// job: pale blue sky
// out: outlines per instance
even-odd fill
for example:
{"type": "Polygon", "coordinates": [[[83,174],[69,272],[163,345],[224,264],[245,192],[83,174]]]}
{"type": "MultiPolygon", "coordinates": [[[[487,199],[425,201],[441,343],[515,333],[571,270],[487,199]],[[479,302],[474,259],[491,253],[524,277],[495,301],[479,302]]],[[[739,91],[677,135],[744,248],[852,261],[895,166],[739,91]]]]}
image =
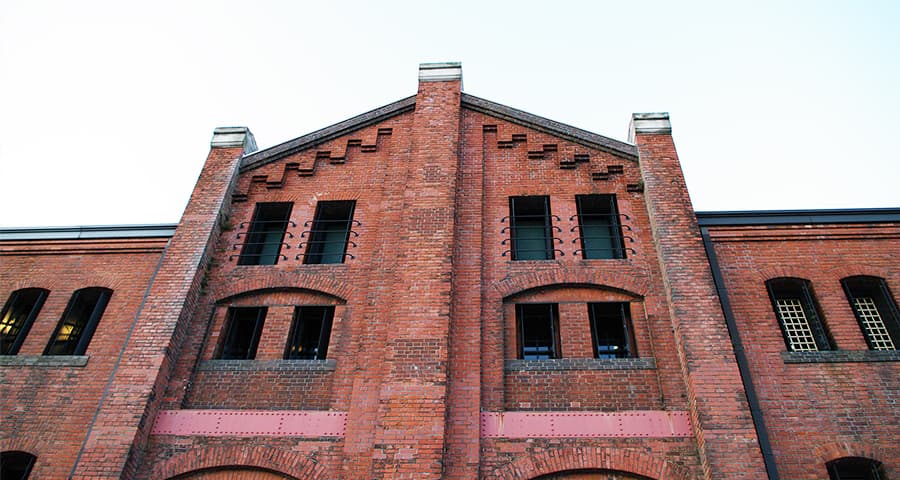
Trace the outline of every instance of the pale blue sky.
{"type": "Polygon", "coordinates": [[[462,61],[465,92],[624,141],[631,112],[668,111],[691,195],[697,210],[899,207],[900,197],[900,1],[818,2],[623,2],[326,2],[38,1],[3,0],[0,11],[0,226],[70,225],[177,222],[207,153],[212,130],[217,126],[247,125],[265,148],[415,93],[418,63],[432,61],[462,61]]]}

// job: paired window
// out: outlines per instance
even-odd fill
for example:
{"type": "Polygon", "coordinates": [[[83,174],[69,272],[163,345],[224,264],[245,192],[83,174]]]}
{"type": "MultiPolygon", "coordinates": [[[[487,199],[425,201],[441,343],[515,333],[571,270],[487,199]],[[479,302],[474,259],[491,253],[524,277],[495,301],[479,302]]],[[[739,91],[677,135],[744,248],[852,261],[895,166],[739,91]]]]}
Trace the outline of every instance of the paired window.
{"type": "Polygon", "coordinates": [[[76,291],[70,300],[44,352],[45,355],[81,355],[85,353],[102,315],[112,294],[112,290],[98,287],[92,287],[76,291]]]}
{"type": "Polygon", "coordinates": [[[871,459],[860,457],[847,457],[834,460],[826,464],[830,480],[881,480],[885,479],[881,463],[871,459]]]}
{"type": "MultiPolygon", "coordinates": [[[[300,306],[295,308],[291,327],[284,354],[284,359],[325,359],[331,332],[334,310],[334,306],[300,306]]],[[[228,310],[223,340],[217,358],[222,359],[250,360],[255,358],[268,311],[268,307],[233,307],[228,310]]]]}
{"type": "Polygon", "coordinates": [[[554,258],[553,238],[550,211],[549,196],[521,196],[509,198],[510,208],[511,254],[513,260],[548,260],[554,258]]]}
{"type": "MultiPolygon", "coordinates": [[[[552,303],[542,304],[516,304],[517,327],[519,346],[519,358],[526,360],[537,360],[562,358],[560,347],[558,304],[552,303]]],[[[587,304],[592,338],[594,357],[600,359],[636,357],[628,303],[620,302],[604,302],[587,304]]]]}
{"type": "Polygon", "coordinates": [[[779,278],[767,281],[766,284],[775,312],[778,317],[787,348],[791,351],[806,351],[829,350],[833,348],[828,334],[823,323],[808,281],[795,278],[779,278]]]}
{"type": "Polygon", "coordinates": [[[345,257],[353,220],[355,201],[320,201],[317,205],[304,258],[304,264],[326,264],[343,263],[345,257]]]}
{"type": "Polygon", "coordinates": [[[5,451],[0,454],[0,479],[7,480],[27,480],[36,460],[36,457],[26,452],[18,451],[5,451]]]}
{"type": "Polygon", "coordinates": [[[584,259],[618,259],[625,258],[622,230],[620,224],[615,195],[576,195],[578,226],[580,232],[581,254],[584,259]]]}
{"type": "Polygon", "coordinates": [[[900,345],[900,315],[884,280],[876,277],[859,276],[842,279],[842,284],[869,348],[873,350],[897,350],[900,345]]]}
{"type": "Polygon", "coordinates": [[[38,288],[27,288],[13,292],[0,313],[0,355],[16,355],[29,331],[49,292],[50,291],[38,288]]]}
{"type": "Polygon", "coordinates": [[[281,255],[281,249],[283,245],[283,240],[289,221],[291,211],[293,204],[288,202],[278,203],[257,203],[247,234],[244,238],[243,246],[238,261],[238,265],[276,265],[281,255]]]}

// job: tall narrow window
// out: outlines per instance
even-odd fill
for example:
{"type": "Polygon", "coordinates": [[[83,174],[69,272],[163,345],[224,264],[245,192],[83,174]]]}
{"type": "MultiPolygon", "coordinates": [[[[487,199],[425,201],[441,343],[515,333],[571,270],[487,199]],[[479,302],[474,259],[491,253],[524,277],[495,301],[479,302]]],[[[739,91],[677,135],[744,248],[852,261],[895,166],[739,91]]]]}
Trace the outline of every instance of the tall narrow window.
{"type": "Polygon", "coordinates": [[[317,204],[314,220],[312,226],[304,259],[304,264],[324,264],[343,263],[350,234],[355,206],[355,201],[322,201],[317,204]]]}
{"type": "Polygon", "coordinates": [[[770,280],[766,283],[775,312],[778,317],[787,348],[792,351],[805,351],[828,350],[832,349],[832,344],[823,324],[812,294],[808,281],[794,278],[781,278],[770,280]]]}
{"type": "Polygon", "coordinates": [[[286,359],[316,359],[321,360],[326,358],[334,313],[334,306],[302,306],[296,308],[287,346],[284,357],[286,359]]]}
{"type": "Polygon", "coordinates": [[[254,359],[267,312],[267,307],[234,307],[229,309],[221,350],[218,359],[254,359]]]}
{"type": "Polygon", "coordinates": [[[577,195],[576,198],[582,254],[583,259],[618,259],[625,258],[622,233],[617,210],[615,195],[577,195]]]}
{"type": "Polygon", "coordinates": [[[510,223],[512,260],[546,260],[554,258],[553,240],[550,213],[549,196],[523,196],[521,197],[510,197],[510,223]]]}
{"type": "Polygon", "coordinates": [[[842,284],[870,349],[875,350],[897,350],[900,345],[900,316],[895,302],[883,279],[875,277],[860,276],[843,279],[842,284]]]}
{"type": "Polygon", "coordinates": [[[633,343],[633,337],[628,303],[615,302],[617,303],[590,303],[588,307],[593,341],[595,358],[607,359],[632,357],[636,355],[633,343]]]}
{"type": "Polygon", "coordinates": [[[867,458],[859,457],[846,457],[831,461],[826,464],[830,480],[882,480],[886,477],[883,474],[881,463],[867,458]]]}
{"type": "Polygon", "coordinates": [[[93,287],[76,291],[71,298],[65,311],[54,332],[50,342],[44,351],[44,355],[84,355],[113,291],[105,288],[93,287]]]}
{"type": "Polygon", "coordinates": [[[18,451],[5,451],[0,454],[0,479],[7,480],[27,480],[37,457],[26,452],[18,451]]]}
{"type": "Polygon", "coordinates": [[[519,346],[519,358],[527,360],[554,359],[560,357],[558,315],[558,304],[517,304],[517,315],[519,346]]]}
{"type": "Polygon", "coordinates": [[[29,331],[34,320],[40,310],[49,291],[37,288],[27,288],[13,292],[0,313],[0,355],[16,355],[29,331]]]}
{"type": "Polygon", "coordinates": [[[242,250],[237,265],[275,265],[280,257],[284,237],[289,221],[290,214],[293,204],[288,202],[280,203],[257,203],[247,234],[244,238],[242,250]]]}

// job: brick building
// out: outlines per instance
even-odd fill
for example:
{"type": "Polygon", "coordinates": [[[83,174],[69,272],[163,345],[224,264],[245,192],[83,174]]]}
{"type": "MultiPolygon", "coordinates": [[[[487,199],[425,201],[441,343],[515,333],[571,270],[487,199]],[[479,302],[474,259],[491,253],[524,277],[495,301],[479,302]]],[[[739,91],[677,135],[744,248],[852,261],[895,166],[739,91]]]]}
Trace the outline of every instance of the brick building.
{"type": "Polygon", "coordinates": [[[628,144],[462,93],[459,64],[422,64],[416,95],[259,152],[247,128],[216,128],[208,158],[178,225],[21,229],[0,230],[0,296],[4,302],[0,364],[0,444],[3,478],[254,479],[488,478],[493,479],[753,479],[900,478],[900,317],[893,292],[900,291],[900,209],[696,213],[691,206],[666,114],[634,114],[628,144]]]}

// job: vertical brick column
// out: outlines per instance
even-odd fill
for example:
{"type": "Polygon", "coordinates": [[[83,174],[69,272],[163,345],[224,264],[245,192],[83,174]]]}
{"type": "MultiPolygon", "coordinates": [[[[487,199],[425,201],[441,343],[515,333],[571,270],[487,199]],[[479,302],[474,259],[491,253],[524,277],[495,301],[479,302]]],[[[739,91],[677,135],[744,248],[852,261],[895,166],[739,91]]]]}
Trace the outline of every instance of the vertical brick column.
{"type": "Polygon", "coordinates": [[[204,274],[220,230],[220,217],[225,213],[242,154],[256,149],[252,134],[244,127],[216,128],[209,154],[181,220],[170,242],[128,336],[125,348],[116,365],[105,389],[97,412],[90,425],[71,475],[73,479],[132,478],[138,464],[169,375],[175,363],[185,330],[196,307],[204,274]]]}
{"type": "Polygon", "coordinates": [[[682,371],[689,397],[689,405],[705,477],[711,479],[766,479],[765,468],[721,308],[719,303],[694,212],[671,135],[668,113],[634,114],[631,129],[631,138],[639,150],[639,162],[644,185],[646,203],[660,265],[682,371]]]}
{"type": "Polygon", "coordinates": [[[379,392],[373,459],[373,478],[440,478],[442,473],[449,355],[448,342],[450,321],[452,260],[455,232],[454,212],[457,177],[461,87],[461,68],[458,63],[420,65],[420,80],[413,120],[408,172],[397,243],[397,272],[391,311],[384,311],[384,320],[390,324],[385,345],[385,376],[379,392]]]}

